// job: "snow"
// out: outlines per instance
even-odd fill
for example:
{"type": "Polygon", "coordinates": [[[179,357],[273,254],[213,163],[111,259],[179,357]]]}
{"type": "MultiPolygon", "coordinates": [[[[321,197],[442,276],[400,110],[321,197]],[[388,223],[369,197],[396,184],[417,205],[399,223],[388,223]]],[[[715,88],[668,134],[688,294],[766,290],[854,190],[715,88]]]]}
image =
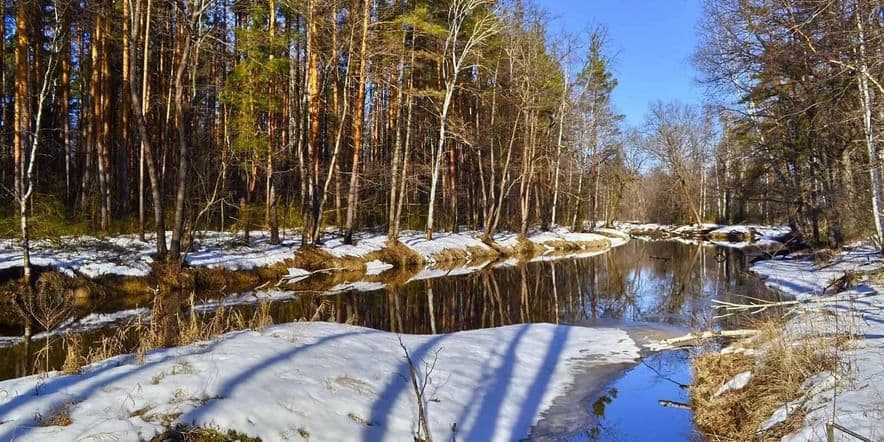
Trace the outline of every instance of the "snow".
{"type": "Polygon", "coordinates": [[[685,234],[696,234],[704,231],[708,231],[717,229],[722,226],[715,224],[704,223],[699,225],[694,224],[681,226],[674,229],[674,233],[685,234]]]}
{"type": "Polygon", "coordinates": [[[241,233],[221,232],[208,232],[195,238],[195,243],[184,261],[190,266],[229,270],[231,271],[248,270],[280,264],[293,257],[300,244],[300,240],[290,236],[284,236],[278,245],[270,244],[270,232],[255,231],[250,233],[249,243],[245,244],[241,233]]]}
{"type": "MultiPolygon", "coordinates": [[[[150,275],[155,249],[151,235],[147,235],[146,241],[140,241],[136,235],[129,234],[102,238],[84,236],[32,241],[31,259],[34,265],[54,268],[71,276],[78,274],[91,278],[109,275],[142,277],[150,275]]],[[[196,232],[189,252],[185,258],[186,264],[193,267],[243,271],[282,264],[293,258],[301,243],[296,233],[291,231],[282,232],[281,243],[274,245],[270,243],[270,232],[252,230],[247,243],[240,232],[196,232]]],[[[495,251],[481,239],[482,231],[467,231],[459,233],[435,233],[433,240],[427,240],[423,232],[404,231],[399,240],[425,259],[428,264],[437,263],[445,251],[461,251],[470,259],[472,250],[482,250],[483,254],[494,255],[495,251]]],[[[340,236],[327,233],[323,235],[321,249],[334,257],[366,259],[373,253],[381,251],[387,244],[387,234],[362,232],[355,235],[353,245],[344,244],[340,236]]],[[[528,240],[541,245],[560,240],[578,242],[607,240],[612,247],[622,245],[628,239],[620,232],[610,231],[603,235],[592,233],[573,233],[561,228],[548,232],[532,232],[528,240]]],[[[0,243],[0,270],[21,266],[22,252],[18,239],[2,239],[0,243]]],[[[502,232],[494,237],[501,246],[510,247],[517,245],[517,235],[502,232]]],[[[381,265],[374,259],[368,269],[371,276],[389,268],[389,263],[381,265]]],[[[291,274],[290,279],[303,279],[301,274],[291,274]]]]}
{"type": "MultiPolygon", "coordinates": [[[[266,440],[297,439],[308,432],[310,440],[411,440],[416,419],[416,404],[403,354],[395,334],[340,324],[302,322],[271,327],[262,332],[250,331],[230,333],[209,342],[150,352],[140,366],[129,356],[117,357],[92,366],[75,375],[49,374],[0,382],[0,440],[148,440],[165,428],[181,423],[237,431],[266,440]],[[65,427],[35,425],[36,416],[45,416],[67,403],[72,423],[65,427]]],[[[564,392],[576,374],[594,367],[636,361],[640,351],[624,331],[614,329],[529,324],[429,336],[402,335],[422,377],[428,373],[423,362],[431,363],[438,354],[437,364],[430,375],[425,400],[431,430],[436,439],[487,440],[517,440],[525,436],[554,398],[564,392]]]]}
{"type": "MultiPolygon", "coordinates": [[[[130,276],[147,276],[151,270],[153,249],[149,243],[139,241],[135,235],[124,235],[124,236],[102,239],[89,236],[73,237],[62,237],[56,240],[31,240],[31,263],[36,266],[52,267],[71,276],[78,272],[90,278],[95,278],[108,274],[114,274],[130,276]]],[[[0,270],[21,266],[22,252],[18,239],[2,239],[0,243],[0,270]]]]}
{"type": "Polygon", "coordinates": [[[385,247],[387,240],[386,234],[361,234],[354,236],[354,245],[348,245],[343,243],[343,238],[336,236],[332,236],[327,238],[323,238],[323,244],[321,248],[333,256],[342,258],[349,257],[362,258],[372,253],[380,251],[385,247]]]}
{"type": "Polygon", "coordinates": [[[366,263],[366,275],[371,276],[378,275],[390,269],[394,268],[393,264],[389,264],[379,260],[373,260],[366,263]]]}
{"type": "Polygon", "coordinates": [[[678,226],[662,224],[624,222],[615,224],[615,230],[636,237],[672,238],[676,240],[690,241],[694,244],[698,243],[694,238],[701,237],[705,238],[709,237],[716,238],[727,237],[729,233],[737,234],[746,239],[740,241],[732,241],[711,239],[710,242],[719,246],[737,249],[758,248],[765,250],[778,248],[783,246],[780,240],[792,231],[788,226],[740,225],[723,226],[715,224],[689,225],[678,226]],[[749,232],[755,232],[752,238],[748,238],[749,232]]]}
{"type": "Polygon", "coordinates": [[[733,225],[731,226],[724,226],[710,232],[710,235],[727,235],[731,233],[743,235],[747,235],[753,231],[758,238],[763,239],[776,240],[777,238],[781,238],[792,232],[789,226],[774,226],[752,225],[733,225]]]}
{"type": "Polygon", "coordinates": [[[730,380],[724,384],[719,387],[713,395],[713,399],[718,397],[725,393],[730,391],[739,390],[745,387],[751,379],[752,375],[751,371],[744,371],[736,375],[730,380]]]}
{"type": "MultiPolygon", "coordinates": [[[[785,325],[788,331],[799,336],[803,333],[851,332],[858,337],[850,346],[838,352],[841,361],[839,373],[823,373],[808,380],[803,389],[807,393],[795,403],[785,404],[769,420],[770,426],[783,419],[800,403],[807,412],[802,429],[782,439],[788,441],[826,440],[826,423],[834,416],[837,423],[872,440],[884,440],[884,376],[884,306],[884,287],[865,278],[857,286],[838,294],[836,300],[824,306],[810,306],[805,314],[796,316],[785,325]]],[[[823,295],[832,296],[831,281],[849,271],[863,274],[881,269],[884,265],[884,260],[872,247],[863,245],[844,249],[828,263],[818,265],[810,258],[781,259],[757,262],[750,270],[759,275],[769,287],[801,300],[808,300],[823,295]]],[[[849,440],[845,434],[836,431],[836,440],[849,440]]]]}
{"type": "Polygon", "coordinates": [[[368,292],[382,290],[386,287],[386,284],[381,282],[356,281],[354,282],[348,282],[340,283],[327,290],[327,293],[332,294],[350,291],[363,292],[368,292]]]}
{"type": "Polygon", "coordinates": [[[294,283],[310,277],[314,273],[304,269],[298,268],[287,268],[287,275],[285,275],[281,278],[281,282],[294,283]]]}
{"type": "Polygon", "coordinates": [[[431,264],[436,263],[439,259],[439,255],[448,250],[455,250],[465,252],[469,257],[469,248],[481,249],[490,254],[492,251],[491,247],[479,239],[481,232],[449,233],[435,233],[432,240],[427,240],[424,232],[410,231],[404,231],[400,236],[400,241],[408,247],[423,257],[426,262],[431,264]]]}

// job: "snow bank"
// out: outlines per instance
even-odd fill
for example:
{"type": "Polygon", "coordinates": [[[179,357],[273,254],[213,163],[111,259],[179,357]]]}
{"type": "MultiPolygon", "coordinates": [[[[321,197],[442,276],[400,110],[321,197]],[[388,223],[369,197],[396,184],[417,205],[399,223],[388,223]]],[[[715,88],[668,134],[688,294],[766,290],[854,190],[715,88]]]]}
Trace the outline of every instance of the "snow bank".
{"type": "MultiPolygon", "coordinates": [[[[606,241],[611,248],[620,246],[628,242],[629,236],[615,230],[605,229],[597,229],[592,233],[584,233],[574,232],[562,227],[557,227],[547,231],[533,230],[528,232],[527,240],[545,249],[545,253],[550,252],[555,250],[555,243],[561,243],[565,242],[572,243],[577,245],[595,243],[606,241]]],[[[497,233],[493,238],[494,242],[505,248],[514,248],[518,246],[518,235],[507,232],[497,233]]]]}
{"type": "Polygon", "coordinates": [[[372,253],[382,250],[386,246],[387,236],[384,234],[372,234],[362,233],[364,234],[354,235],[354,245],[348,245],[343,243],[343,239],[339,236],[335,236],[327,238],[323,238],[323,244],[321,248],[325,251],[334,256],[343,258],[348,257],[363,258],[372,253]]]}
{"type": "Polygon", "coordinates": [[[242,233],[220,232],[208,232],[196,238],[191,251],[186,257],[186,262],[189,266],[220,269],[233,271],[242,270],[251,270],[261,267],[271,266],[282,263],[293,257],[300,244],[300,239],[285,235],[277,246],[270,244],[270,232],[256,231],[250,233],[249,244],[244,243],[242,233]]]}
{"type": "MultiPolygon", "coordinates": [[[[0,383],[0,440],[145,440],[174,425],[183,424],[234,430],[266,440],[296,439],[308,433],[310,440],[411,440],[416,416],[416,405],[407,365],[395,334],[339,324],[319,323],[295,323],[272,327],[263,332],[248,331],[228,334],[209,342],[148,353],[143,365],[135,365],[131,356],[121,356],[90,367],[80,374],[65,376],[54,372],[45,378],[34,376],[0,383]],[[35,425],[35,416],[46,416],[67,404],[72,423],[65,427],[35,425]]],[[[516,440],[525,437],[542,412],[568,387],[577,371],[600,365],[632,362],[639,357],[638,348],[623,330],[533,324],[428,336],[401,336],[424,377],[427,373],[424,363],[439,357],[426,392],[426,407],[432,433],[437,439],[486,440],[516,440]]]]}
{"type": "MultiPolygon", "coordinates": [[[[838,295],[838,301],[822,307],[810,307],[808,314],[796,316],[785,325],[795,336],[807,332],[822,333],[848,330],[858,336],[855,342],[839,352],[843,367],[850,367],[848,372],[832,374],[824,373],[809,379],[803,389],[807,393],[799,400],[807,412],[802,428],[782,440],[789,441],[826,440],[826,423],[835,415],[835,422],[872,440],[884,440],[884,406],[884,373],[881,369],[884,357],[884,287],[867,281],[838,295]]],[[[751,271],[761,276],[769,287],[800,299],[812,299],[830,290],[831,281],[849,271],[862,273],[880,269],[884,264],[881,255],[867,245],[844,250],[829,263],[818,265],[811,259],[783,259],[758,262],[751,267],[751,271]]],[[[769,419],[769,424],[783,420],[798,404],[786,404],[769,419]]],[[[847,435],[836,431],[838,441],[847,435]]]]}
{"type": "MultiPolygon", "coordinates": [[[[155,248],[149,234],[145,243],[133,235],[122,235],[100,239],[87,236],[62,238],[56,241],[33,240],[31,258],[34,265],[51,267],[72,276],[78,273],[90,278],[108,275],[143,277],[150,274],[155,248]]],[[[295,231],[282,232],[280,245],[270,244],[270,233],[265,231],[252,231],[247,243],[240,232],[219,232],[210,231],[196,233],[185,263],[192,267],[243,271],[282,264],[293,258],[301,242],[295,231]]],[[[445,252],[457,252],[471,260],[476,253],[492,257],[497,251],[481,240],[482,232],[470,231],[459,233],[437,233],[432,240],[426,240],[424,232],[404,231],[399,240],[430,264],[443,260],[445,252]]],[[[321,249],[335,257],[365,259],[384,248],[387,241],[386,234],[362,232],[355,236],[353,245],[344,244],[340,236],[325,233],[321,249]]],[[[547,232],[532,231],[527,239],[551,251],[555,248],[550,244],[556,241],[580,243],[606,240],[612,248],[624,244],[628,237],[619,232],[600,229],[600,233],[572,233],[561,227],[547,232]]],[[[17,239],[0,240],[0,270],[21,266],[22,253],[17,239]]],[[[512,248],[518,245],[517,234],[501,233],[493,239],[503,247],[512,248]]],[[[371,276],[389,268],[387,263],[381,266],[378,261],[367,269],[371,276]]],[[[290,275],[294,279],[301,279],[302,274],[290,275]]]]}
{"type": "MultiPolygon", "coordinates": [[[[831,290],[830,284],[834,280],[844,275],[847,270],[861,273],[876,270],[884,266],[884,258],[870,246],[860,246],[848,249],[834,257],[831,262],[818,266],[809,258],[763,260],[752,265],[751,271],[763,279],[767,286],[783,293],[802,299],[823,294],[827,289],[831,290]]],[[[867,285],[860,285],[857,290],[869,292],[878,290],[867,285]]]]}
{"type": "Polygon", "coordinates": [[[479,239],[482,232],[444,233],[435,233],[432,240],[427,240],[424,232],[410,231],[404,231],[400,236],[400,241],[408,247],[423,257],[426,262],[431,264],[437,262],[441,254],[446,251],[459,251],[463,253],[467,256],[471,255],[469,249],[480,250],[487,254],[493,254],[492,248],[479,239]]]}
{"type": "Polygon", "coordinates": [[[752,225],[733,225],[721,227],[709,232],[710,235],[717,236],[727,236],[733,234],[747,237],[751,234],[756,239],[777,240],[791,233],[791,229],[787,226],[774,226],[752,225]]]}
{"type": "MultiPolygon", "coordinates": [[[[31,263],[36,266],[51,267],[71,276],[78,272],[88,277],[93,278],[109,274],[132,276],[145,276],[150,274],[154,251],[149,243],[139,241],[135,235],[123,235],[123,236],[100,239],[88,236],[74,237],[62,237],[55,241],[45,240],[31,240],[31,263]]],[[[0,270],[22,266],[22,250],[17,239],[0,239],[0,270]]]]}

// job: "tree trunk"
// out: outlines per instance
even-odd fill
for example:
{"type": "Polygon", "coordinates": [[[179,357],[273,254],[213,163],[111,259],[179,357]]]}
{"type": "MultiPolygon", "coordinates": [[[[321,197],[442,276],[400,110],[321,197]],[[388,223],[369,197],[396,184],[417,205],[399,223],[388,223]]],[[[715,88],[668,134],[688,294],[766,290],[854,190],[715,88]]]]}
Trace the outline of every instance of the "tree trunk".
{"type": "Polygon", "coordinates": [[[872,123],[872,101],[867,78],[869,72],[866,60],[865,31],[863,24],[863,14],[857,12],[856,17],[858,36],[858,45],[860,70],[857,72],[862,114],[863,133],[869,159],[870,182],[873,218],[879,245],[884,251],[884,222],[881,211],[881,174],[880,170],[881,154],[878,148],[872,123]]]}
{"type": "Polygon", "coordinates": [[[182,255],[181,243],[184,227],[184,214],[187,191],[187,185],[189,161],[189,132],[186,127],[186,122],[188,117],[189,105],[184,99],[184,86],[183,81],[192,48],[192,38],[190,32],[186,30],[185,39],[175,77],[175,123],[177,132],[179,155],[178,162],[177,185],[174,220],[170,249],[170,258],[179,263],[182,255]]]}
{"type": "Polygon", "coordinates": [[[446,83],[446,88],[442,110],[440,117],[440,124],[438,134],[438,143],[434,152],[430,195],[428,205],[428,211],[426,231],[426,239],[432,240],[434,220],[434,211],[439,175],[441,169],[446,135],[446,129],[447,117],[455,85],[454,80],[451,80],[446,83]]]}
{"type": "Polygon", "coordinates": [[[370,0],[363,0],[363,8],[361,41],[359,55],[360,61],[358,74],[356,98],[354,102],[352,144],[353,142],[353,158],[348,199],[346,226],[346,231],[344,240],[345,244],[352,244],[355,219],[358,208],[360,163],[362,148],[363,126],[365,99],[366,66],[368,62],[367,55],[367,38],[370,16],[370,0]]]}
{"type": "MultiPolygon", "coordinates": [[[[143,164],[146,166],[149,178],[154,216],[154,228],[156,235],[156,243],[157,257],[160,261],[166,257],[166,250],[164,211],[161,190],[161,183],[153,153],[154,154],[145,116],[147,108],[146,100],[143,101],[136,88],[131,87],[129,91],[132,104],[130,111],[134,112],[141,143],[141,148],[144,158],[143,164]]],[[[142,95],[147,98],[147,60],[149,55],[148,44],[150,33],[149,20],[145,20],[143,66],[142,95]]],[[[129,39],[134,42],[138,39],[139,30],[137,24],[139,19],[142,0],[137,0],[134,17],[130,31],[129,39]]],[[[131,72],[135,73],[136,58],[131,56],[129,60],[131,72]]],[[[151,10],[151,0],[147,0],[147,8],[143,16],[149,17],[151,10]]]]}
{"type": "MultiPolygon", "coordinates": [[[[14,123],[13,146],[14,176],[14,187],[13,192],[15,200],[22,206],[24,184],[24,160],[23,155],[29,140],[30,124],[31,119],[29,110],[30,98],[29,83],[28,79],[30,62],[29,51],[29,30],[28,21],[31,2],[27,0],[20,0],[16,8],[16,31],[14,55],[14,123]]],[[[21,211],[25,211],[25,207],[20,207],[21,211]]]]}
{"type": "Polygon", "coordinates": [[[318,34],[316,21],[316,0],[309,0],[308,5],[309,15],[307,21],[307,51],[308,55],[307,80],[308,120],[307,149],[310,162],[309,167],[310,210],[309,219],[309,228],[305,230],[306,235],[305,242],[311,238],[318,237],[321,229],[319,222],[319,198],[318,185],[320,173],[320,131],[321,125],[320,112],[318,50],[318,34]]]}

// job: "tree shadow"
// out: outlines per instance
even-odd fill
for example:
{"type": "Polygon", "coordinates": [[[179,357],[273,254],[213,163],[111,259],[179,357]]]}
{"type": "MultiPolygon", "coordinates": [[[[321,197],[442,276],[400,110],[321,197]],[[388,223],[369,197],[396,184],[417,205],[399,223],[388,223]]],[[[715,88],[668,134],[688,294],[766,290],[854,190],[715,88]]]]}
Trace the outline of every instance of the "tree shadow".
{"type": "MultiPolygon", "coordinates": [[[[372,425],[365,426],[361,440],[368,442],[379,442],[384,440],[387,429],[386,418],[390,415],[398,397],[406,390],[412,387],[406,377],[409,372],[409,366],[403,355],[403,359],[400,363],[381,394],[375,401],[371,408],[369,420],[372,425]]],[[[416,365],[420,365],[422,360],[443,340],[447,337],[445,333],[433,337],[419,346],[416,350],[408,350],[416,365]]],[[[439,356],[444,358],[444,353],[439,356]]]]}
{"type": "Polygon", "coordinates": [[[250,379],[260,373],[301,353],[337,340],[356,335],[379,333],[374,330],[363,330],[336,334],[323,337],[311,344],[301,345],[261,361],[243,370],[235,376],[227,380],[220,388],[217,395],[213,399],[201,406],[190,411],[179,418],[179,422],[195,424],[203,419],[214,407],[218,400],[230,397],[236,390],[250,379]]]}
{"type": "MultiPolygon", "coordinates": [[[[493,375],[494,383],[489,389],[481,389],[476,392],[483,395],[473,426],[465,440],[490,440],[501,433],[497,430],[504,401],[513,400],[507,397],[508,390],[514,381],[513,376],[518,357],[518,348],[520,341],[533,325],[524,325],[509,344],[505,355],[493,375]]],[[[510,429],[501,429],[504,437],[517,438],[527,436],[547,390],[551,377],[559,362],[567,341],[570,330],[570,326],[557,326],[554,330],[542,363],[518,407],[518,414],[510,429]]],[[[480,398],[474,397],[473,402],[480,398]]]]}
{"type": "MultiPolygon", "coordinates": [[[[104,373],[131,363],[134,356],[123,356],[115,363],[107,363],[97,368],[88,370],[84,373],[72,375],[60,375],[50,379],[45,383],[39,384],[17,395],[10,401],[0,405],[0,422],[4,422],[12,412],[25,407],[40,398],[77,387],[84,383],[101,377],[104,373]]],[[[90,385],[83,390],[74,394],[64,396],[50,402],[48,409],[54,409],[72,401],[77,402],[82,402],[98,391],[116,382],[135,375],[183,355],[174,351],[173,353],[153,361],[147,362],[133,369],[122,370],[118,373],[99,380],[90,385]]],[[[24,436],[34,429],[33,418],[22,422],[10,421],[4,424],[7,428],[0,432],[0,441],[11,440],[24,436]]],[[[192,352],[186,355],[195,355],[209,353],[227,338],[220,337],[204,347],[192,352]]]]}
{"type": "MultiPolygon", "coordinates": [[[[519,398],[518,413],[511,428],[498,428],[504,403],[515,400],[507,395],[514,384],[514,377],[518,360],[519,346],[526,334],[530,332],[533,325],[523,324],[506,344],[506,350],[501,354],[489,355],[489,359],[498,359],[498,364],[486,363],[482,370],[482,377],[489,381],[476,386],[474,395],[463,405],[454,424],[469,424],[469,432],[459,437],[465,440],[490,440],[501,433],[506,437],[519,437],[527,435],[536,416],[553,374],[560,360],[570,333],[570,327],[565,326],[555,327],[542,362],[524,395],[519,398]]],[[[410,395],[411,386],[404,377],[394,375],[373,405],[370,418],[373,425],[365,427],[361,440],[365,442],[376,442],[385,440],[389,426],[387,422],[395,404],[402,394],[410,395]]],[[[412,356],[415,361],[423,359],[444,339],[445,335],[438,335],[424,343],[413,352],[412,356]]],[[[396,373],[407,375],[409,368],[404,360],[397,368],[396,373]]]]}

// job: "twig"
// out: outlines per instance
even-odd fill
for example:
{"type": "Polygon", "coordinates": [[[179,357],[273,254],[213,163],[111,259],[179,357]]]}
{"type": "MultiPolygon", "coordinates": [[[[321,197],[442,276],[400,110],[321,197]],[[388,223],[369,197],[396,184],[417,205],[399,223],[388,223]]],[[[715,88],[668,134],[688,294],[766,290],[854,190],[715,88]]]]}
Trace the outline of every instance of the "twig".
{"type": "Polygon", "coordinates": [[[662,406],[667,407],[680,409],[691,410],[690,405],[684,403],[667,400],[658,400],[658,404],[662,406]]]}

